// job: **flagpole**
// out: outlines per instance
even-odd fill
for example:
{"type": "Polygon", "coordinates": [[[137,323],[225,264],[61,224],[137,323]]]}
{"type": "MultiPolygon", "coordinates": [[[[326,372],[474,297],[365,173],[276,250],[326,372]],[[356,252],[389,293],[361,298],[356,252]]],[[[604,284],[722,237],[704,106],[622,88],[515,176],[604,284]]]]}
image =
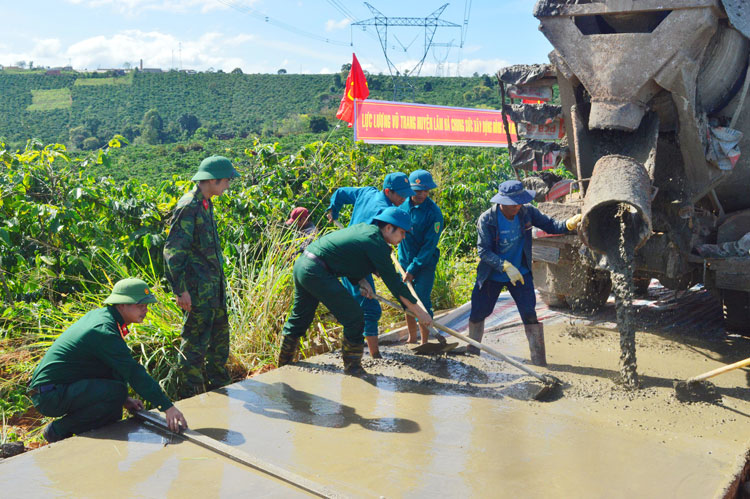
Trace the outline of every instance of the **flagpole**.
{"type": "Polygon", "coordinates": [[[353,110],[353,137],[355,144],[357,140],[357,100],[355,97],[353,100],[354,107],[353,110]]]}

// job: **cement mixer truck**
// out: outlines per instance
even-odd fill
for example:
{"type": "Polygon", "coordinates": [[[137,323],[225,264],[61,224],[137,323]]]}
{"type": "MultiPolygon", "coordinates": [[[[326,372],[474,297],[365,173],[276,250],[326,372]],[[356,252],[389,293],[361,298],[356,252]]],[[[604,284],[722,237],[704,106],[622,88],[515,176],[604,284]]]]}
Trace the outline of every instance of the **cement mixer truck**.
{"type": "MultiPolygon", "coordinates": [[[[679,290],[701,283],[721,299],[727,329],[750,335],[750,178],[750,66],[750,3],[745,0],[539,0],[533,9],[543,33],[553,45],[549,65],[505,68],[497,77],[520,95],[540,94],[555,83],[559,89],[560,123],[565,135],[568,168],[574,173],[578,192],[538,206],[557,218],[580,212],[584,216],[578,236],[547,237],[540,233],[535,240],[533,269],[538,290],[546,304],[592,311],[605,303],[612,287],[606,261],[608,252],[619,240],[613,209],[625,206],[626,230],[634,244],[634,279],[637,288],[656,278],[666,287],[679,290]]],[[[524,120],[524,112],[509,109],[517,123],[524,120]]],[[[522,156],[518,143],[511,153],[512,160],[522,156]]]]}

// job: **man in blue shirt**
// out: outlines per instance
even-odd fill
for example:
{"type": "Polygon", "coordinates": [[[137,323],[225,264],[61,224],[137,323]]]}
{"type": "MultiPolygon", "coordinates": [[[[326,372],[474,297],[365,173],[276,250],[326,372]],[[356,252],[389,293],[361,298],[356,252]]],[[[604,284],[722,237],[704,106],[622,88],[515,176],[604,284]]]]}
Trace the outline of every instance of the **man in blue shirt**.
{"type": "MultiPolygon", "coordinates": [[[[327,216],[329,221],[337,220],[341,209],[345,205],[354,205],[349,223],[350,227],[360,223],[372,224],[375,217],[388,208],[394,206],[399,206],[409,197],[415,194],[410,186],[408,178],[403,172],[389,173],[385,178],[382,192],[371,186],[358,188],[354,187],[343,187],[336,190],[332,196],[328,209],[327,216]]],[[[383,312],[377,300],[363,297],[360,293],[359,286],[353,284],[344,278],[342,282],[363,309],[365,322],[364,335],[372,358],[381,358],[378,345],[378,322],[383,312]]],[[[376,288],[371,274],[365,277],[372,288],[376,288]]]]}
{"type": "MultiPolygon", "coordinates": [[[[437,245],[443,228],[443,216],[440,209],[429,196],[431,190],[437,187],[430,173],[425,170],[416,170],[410,174],[409,179],[411,187],[415,194],[406,202],[399,207],[410,215],[412,226],[412,231],[407,233],[405,238],[398,247],[399,262],[406,273],[404,281],[412,283],[418,297],[425,307],[428,313],[433,316],[431,293],[434,283],[436,266],[440,255],[437,245]]],[[[417,343],[417,321],[407,314],[406,319],[409,335],[408,343],[417,343]]],[[[420,324],[421,344],[428,343],[429,330],[420,324]]]]}
{"type": "MultiPolygon", "coordinates": [[[[480,216],[477,223],[478,233],[478,253],[480,260],[477,269],[477,279],[472,294],[469,324],[469,336],[480,343],[484,332],[484,320],[492,313],[500,292],[507,287],[520,313],[529,345],[532,365],[546,366],[546,356],[542,323],[538,322],[535,310],[536,301],[531,270],[532,225],[550,234],[566,234],[576,230],[581,218],[580,214],[565,221],[557,221],[543,214],[529,203],[534,199],[535,191],[524,189],[522,183],[516,179],[501,183],[498,193],[491,200],[494,205],[480,216]]],[[[479,349],[470,345],[466,351],[471,354],[479,355],[479,349]]]]}

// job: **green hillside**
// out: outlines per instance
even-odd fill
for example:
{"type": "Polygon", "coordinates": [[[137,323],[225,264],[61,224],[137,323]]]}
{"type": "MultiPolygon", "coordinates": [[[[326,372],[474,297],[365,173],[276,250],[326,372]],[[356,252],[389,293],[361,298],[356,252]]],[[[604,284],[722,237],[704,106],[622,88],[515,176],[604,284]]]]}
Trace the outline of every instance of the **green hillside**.
{"type": "MultiPolygon", "coordinates": [[[[305,132],[315,127],[326,129],[320,117],[333,124],[343,88],[344,77],[340,74],[327,75],[204,73],[188,74],[175,71],[164,73],[133,72],[123,76],[75,73],[52,75],[34,71],[16,72],[0,71],[0,137],[17,144],[33,136],[45,142],[60,142],[76,148],[96,148],[118,132],[132,141],[141,134],[145,143],[166,143],[187,139],[197,132],[201,138],[256,135],[269,136],[305,132]],[[144,114],[153,109],[157,111],[145,119],[144,114]],[[84,145],[84,141],[91,137],[96,138],[84,145]]],[[[487,76],[466,78],[444,77],[413,77],[414,89],[398,100],[445,105],[498,108],[499,99],[491,78],[487,76]]],[[[370,75],[368,79],[372,99],[393,100],[393,88],[390,76],[370,75]]]]}

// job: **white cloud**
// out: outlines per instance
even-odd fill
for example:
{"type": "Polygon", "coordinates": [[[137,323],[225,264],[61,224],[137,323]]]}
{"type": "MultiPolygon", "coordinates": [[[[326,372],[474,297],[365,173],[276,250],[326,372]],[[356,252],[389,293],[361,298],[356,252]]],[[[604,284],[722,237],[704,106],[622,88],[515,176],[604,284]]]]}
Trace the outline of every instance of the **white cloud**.
{"type": "MultiPolygon", "coordinates": [[[[183,13],[195,11],[199,11],[203,13],[215,10],[231,8],[230,6],[218,0],[66,0],[70,3],[77,5],[82,5],[89,8],[110,7],[118,13],[135,16],[148,11],[163,11],[173,13],[183,13]]],[[[243,2],[239,2],[231,0],[227,0],[228,3],[241,4],[253,4],[258,0],[243,0],[243,2]]]]}
{"type": "Polygon", "coordinates": [[[61,49],[61,42],[57,39],[43,39],[41,40],[37,40],[31,51],[31,56],[37,59],[42,59],[52,57],[56,57],[59,53],[61,49]]]}
{"type": "Polygon", "coordinates": [[[334,20],[330,19],[326,21],[325,27],[325,31],[328,32],[344,29],[350,25],[351,21],[350,19],[343,19],[339,21],[334,20]]]}
{"type": "MultiPolygon", "coordinates": [[[[470,76],[475,73],[492,75],[503,67],[511,65],[508,61],[503,59],[496,58],[494,59],[464,59],[458,64],[455,62],[447,62],[440,64],[434,61],[425,61],[420,73],[421,76],[456,76],[457,74],[461,76],[470,76]]],[[[401,71],[408,70],[410,71],[416,66],[417,60],[411,60],[396,63],[396,67],[401,71]]],[[[376,69],[367,69],[370,71],[376,71],[376,69]]]]}
{"type": "Polygon", "coordinates": [[[256,38],[252,35],[226,36],[220,33],[206,33],[194,40],[182,40],[171,35],[153,31],[128,30],[109,36],[97,36],[78,41],[65,48],[58,39],[47,39],[37,40],[32,48],[26,52],[13,53],[5,52],[0,63],[9,65],[21,60],[34,61],[35,66],[57,66],[70,63],[77,69],[117,68],[128,62],[135,67],[142,58],[145,67],[159,67],[163,69],[180,66],[180,57],[182,61],[182,67],[202,70],[210,67],[230,71],[235,68],[247,66],[245,60],[235,54],[237,47],[251,42],[256,38]]]}

